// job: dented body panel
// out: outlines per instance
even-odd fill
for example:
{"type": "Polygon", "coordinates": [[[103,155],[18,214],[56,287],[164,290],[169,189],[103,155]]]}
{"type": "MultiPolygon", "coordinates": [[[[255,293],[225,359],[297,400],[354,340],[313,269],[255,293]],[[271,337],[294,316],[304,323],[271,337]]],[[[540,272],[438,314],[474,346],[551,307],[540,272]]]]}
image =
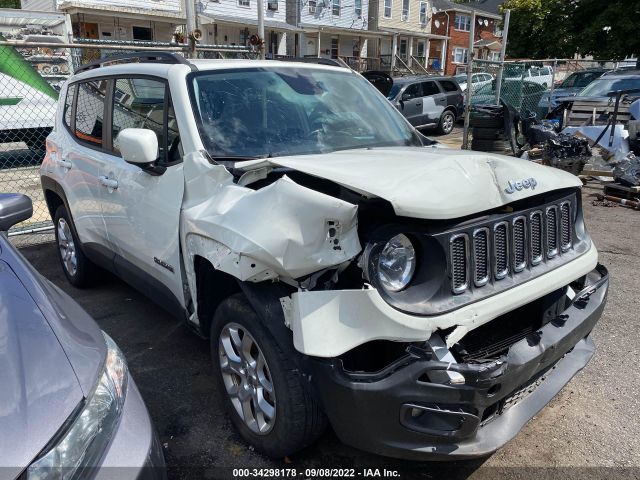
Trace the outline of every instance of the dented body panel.
{"type": "Polygon", "coordinates": [[[318,357],[336,357],[366,342],[382,339],[396,341],[425,341],[437,330],[457,327],[446,340],[449,347],[470,331],[517,307],[549,293],[567,284],[595,268],[598,256],[596,248],[592,246],[590,250],[579,258],[553,271],[553,275],[546,275],[517,286],[495,296],[488,300],[465,306],[446,314],[433,317],[421,317],[400,312],[386,303],[375,289],[359,290],[296,292],[291,295],[291,309],[288,319],[294,334],[294,345],[299,352],[318,357]]]}

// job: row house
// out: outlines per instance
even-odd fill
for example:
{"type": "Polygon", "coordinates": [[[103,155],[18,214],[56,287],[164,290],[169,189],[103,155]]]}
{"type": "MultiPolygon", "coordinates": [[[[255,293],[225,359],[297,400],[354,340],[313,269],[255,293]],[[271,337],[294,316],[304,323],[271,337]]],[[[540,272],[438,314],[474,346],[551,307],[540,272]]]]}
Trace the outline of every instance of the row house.
{"type": "Polygon", "coordinates": [[[371,18],[370,23],[372,30],[383,33],[375,47],[375,53],[382,59],[383,69],[394,71],[398,70],[424,72],[431,68],[428,61],[431,41],[435,39],[443,39],[442,35],[431,33],[431,22],[433,11],[429,0],[371,0],[371,18]]]}
{"type": "Polygon", "coordinates": [[[476,18],[474,44],[474,57],[487,60],[499,60],[502,46],[501,15],[478,7],[483,2],[473,1],[462,4],[454,3],[447,0],[431,0],[435,12],[432,19],[432,31],[443,38],[431,43],[429,63],[440,62],[440,68],[448,75],[453,75],[464,72],[468,61],[472,15],[475,10],[476,18]]]}
{"type": "Polygon", "coordinates": [[[370,44],[376,42],[379,34],[370,29],[369,0],[293,0],[289,4],[293,14],[289,20],[300,28],[299,44],[293,52],[296,56],[306,57],[341,58],[355,68],[359,70],[377,68],[376,59],[370,57],[370,44]]]}
{"type": "MultiPolygon", "coordinates": [[[[209,0],[204,4],[200,2],[197,9],[199,13],[197,17],[197,23],[203,33],[202,43],[218,45],[247,45],[251,36],[258,33],[258,16],[256,0],[209,0]]],[[[287,23],[287,9],[286,0],[264,0],[263,4],[264,12],[264,27],[265,31],[264,46],[267,58],[273,58],[277,56],[287,56],[288,44],[295,42],[289,39],[294,38],[299,29],[293,25],[287,23]]]]}
{"type": "MultiPolygon", "coordinates": [[[[466,67],[472,11],[476,11],[474,50],[478,58],[497,59],[501,50],[500,14],[481,8],[485,6],[497,9],[500,0],[472,0],[463,4],[442,0],[263,0],[265,25],[264,46],[267,58],[282,57],[312,57],[341,58],[358,71],[372,69],[408,73],[442,72],[453,75],[466,67]]],[[[247,45],[251,36],[257,33],[257,0],[22,0],[23,9],[59,11],[69,15],[75,37],[101,40],[170,42],[176,29],[185,24],[184,1],[193,1],[197,14],[196,23],[203,33],[202,43],[220,45],[247,45]]]]}

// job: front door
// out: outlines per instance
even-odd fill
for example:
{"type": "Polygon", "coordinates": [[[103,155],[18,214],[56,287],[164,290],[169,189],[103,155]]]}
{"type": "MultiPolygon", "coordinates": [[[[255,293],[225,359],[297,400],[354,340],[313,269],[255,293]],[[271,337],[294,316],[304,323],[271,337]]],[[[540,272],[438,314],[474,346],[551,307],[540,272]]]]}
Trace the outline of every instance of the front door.
{"type": "Polygon", "coordinates": [[[112,145],[109,162],[104,166],[101,176],[107,183],[103,212],[104,221],[116,253],[115,262],[118,273],[131,284],[164,306],[171,310],[177,305],[184,306],[183,284],[181,275],[179,237],[179,221],[184,187],[183,166],[181,160],[178,129],[165,80],[131,77],[115,79],[115,85],[111,131],[112,145]],[[118,135],[125,128],[148,128],[157,134],[159,148],[157,164],[167,167],[165,172],[159,175],[152,174],[135,165],[125,162],[120,155],[118,135]]]}
{"type": "Polygon", "coordinates": [[[408,86],[401,95],[399,102],[399,110],[412,125],[418,126],[423,124],[423,112],[422,83],[415,83],[408,86]]]}
{"type": "Polygon", "coordinates": [[[399,57],[406,63],[408,60],[408,42],[406,38],[402,38],[400,39],[399,52],[399,57]]]}

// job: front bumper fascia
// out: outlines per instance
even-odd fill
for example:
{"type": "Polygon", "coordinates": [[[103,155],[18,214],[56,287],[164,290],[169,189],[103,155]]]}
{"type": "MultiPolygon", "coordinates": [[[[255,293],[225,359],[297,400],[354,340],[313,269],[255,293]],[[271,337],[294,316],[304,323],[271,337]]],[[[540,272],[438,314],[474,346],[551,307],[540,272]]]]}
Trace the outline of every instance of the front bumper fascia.
{"type": "Polygon", "coordinates": [[[513,438],[525,424],[551,400],[591,358],[595,350],[590,333],[603,312],[608,292],[608,272],[599,264],[590,276],[599,279],[577,294],[561,316],[542,327],[537,333],[514,344],[500,360],[485,364],[452,364],[411,356],[405,357],[377,374],[355,374],[343,371],[340,360],[312,359],[309,365],[318,396],[339,438],[345,443],[360,449],[387,456],[417,460],[464,459],[489,455],[513,438]],[[425,376],[430,370],[455,370],[465,376],[465,383],[460,385],[431,384],[425,376]]]}

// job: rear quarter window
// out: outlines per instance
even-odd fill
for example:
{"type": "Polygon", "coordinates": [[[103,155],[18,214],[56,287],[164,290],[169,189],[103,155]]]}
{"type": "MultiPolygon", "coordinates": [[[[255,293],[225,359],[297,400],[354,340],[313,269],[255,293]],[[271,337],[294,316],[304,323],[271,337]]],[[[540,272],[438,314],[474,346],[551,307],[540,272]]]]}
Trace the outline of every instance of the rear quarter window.
{"type": "Polygon", "coordinates": [[[458,90],[458,86],[453,81],[445,80],[438,81],[445,92],[454,92],[458,90]]]}
{"type": "Polygon", "coordinates": [[[72,113],[73,101],[76,89],[76,84],[68,86],[65,100],[63,116],[64,118],[64,124],[70,129],[72,129],[72,123],[71,121],[72,117],[72,113]]]}

